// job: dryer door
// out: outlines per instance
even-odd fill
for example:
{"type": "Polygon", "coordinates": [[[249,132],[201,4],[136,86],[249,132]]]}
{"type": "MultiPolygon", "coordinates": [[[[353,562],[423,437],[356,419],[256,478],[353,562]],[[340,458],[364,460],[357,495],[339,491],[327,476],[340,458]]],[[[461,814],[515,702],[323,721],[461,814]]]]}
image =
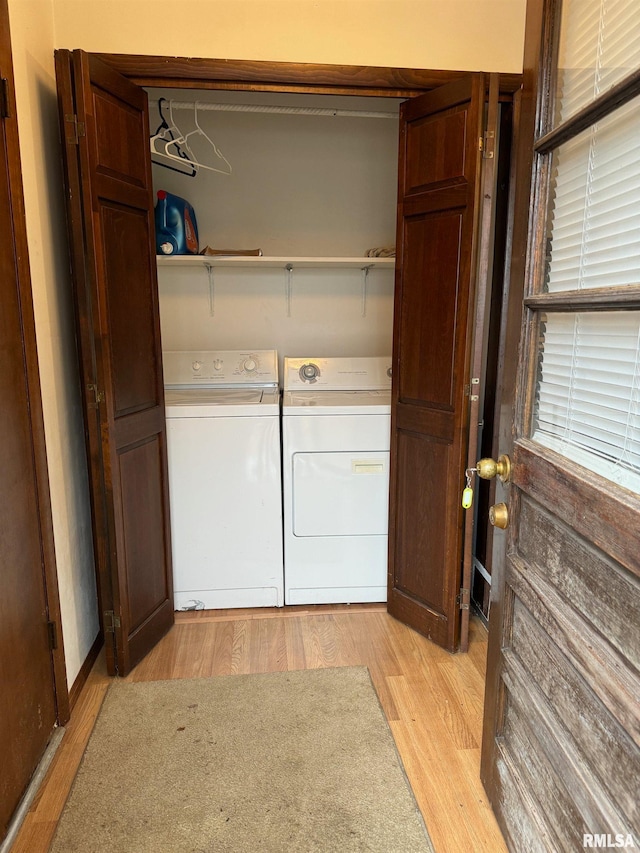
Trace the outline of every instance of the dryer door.
{"type": "Polygon", "coordinates": [[[321,536],[353,536],[386,535],[388,520],[389,452],[306,452],[293,454],[293,534],[298,537],[321,536]]]}

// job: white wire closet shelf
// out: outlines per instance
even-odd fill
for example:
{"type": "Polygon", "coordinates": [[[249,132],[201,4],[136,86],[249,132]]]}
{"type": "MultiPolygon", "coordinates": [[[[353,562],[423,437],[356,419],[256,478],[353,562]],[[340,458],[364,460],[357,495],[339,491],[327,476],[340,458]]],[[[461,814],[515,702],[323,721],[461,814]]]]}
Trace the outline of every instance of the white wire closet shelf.
{"type": "Polygon", "coordinates": [[[172,110],[192,110],[196,108],[201,111],[251,112],[256,113],[277,113],[281,114],[338,117],[372,118],[398,120],[398,112],[386,111],[356,110],[336,108],[300,106],[257,104],[223,103],[196,101],[183,101],[161,99],[157,101],[150,101],[150,106],[158,104],[163,100],[170,105],[172,110]]]}
{"type": "Polygon", "coordinates": [[[157,255],[157,262],[159,266],[175,267],[180,266],[246,268],[280,268],[285,269],[289,266],[296,268],[330,267],[337,268],[393,268],[395,264],[395,258],[360,257],[320,256],[273,256],[177,255],[171,256],[157,255]]]}

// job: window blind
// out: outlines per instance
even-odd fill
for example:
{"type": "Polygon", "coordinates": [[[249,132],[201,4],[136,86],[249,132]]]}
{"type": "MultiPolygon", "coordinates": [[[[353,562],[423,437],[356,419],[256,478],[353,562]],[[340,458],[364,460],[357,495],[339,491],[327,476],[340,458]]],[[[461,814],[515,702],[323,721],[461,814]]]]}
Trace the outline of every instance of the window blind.
{"type": "Polygon", "coordinates": [[[640,98],[636,98],[557,149],[553,154],[548,217],[547,263],[545,288],[547,292],[633,284],[640,284],[640,98]]]}
{"type": "Polygon", "coordinates": [[[620,312],[598,313],[549,313],[542,318],[537,390],[535,403],[533,439],[635,492],[640,493],[640,312],[620,312]]]}
{"type": "Polygon", "coordinates": [[[617,83],[640,66],[640,13],[637,0],[563,0],[561,21],[554,125],[565,121],[583,107],[617,83]]]}

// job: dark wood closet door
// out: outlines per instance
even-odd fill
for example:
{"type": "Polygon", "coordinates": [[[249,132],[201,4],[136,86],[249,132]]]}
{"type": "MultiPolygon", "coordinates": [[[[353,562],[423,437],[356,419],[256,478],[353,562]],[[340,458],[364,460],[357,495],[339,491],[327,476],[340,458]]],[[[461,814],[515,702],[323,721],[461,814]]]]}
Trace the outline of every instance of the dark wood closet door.
{"type": "Polygon", "coordinates": [[[474,74],[402,104],[400,122],[400,159],[394,335],[394,377],[392,410],[388,609],[391,614],[452,652],[460,645],[460,609],[463,513],[461,502],[468,438],[470,348],[474,317],[475,261],[479,203],[478,197],[485,90],[485,75],[474,74]]]}
{"type": "MultiPolygon", "coordinates": [[[[47,623],[57,624],[57,616],[50,612],[46,584],[47,560],[55,576],[55,569],[40,395],[19,156],[7,4],[0,0],[0,77],[7,81],[8,108],[0,120],[0,234],[0,413],[0,686],[0,843],[5,838],[11,818],[45,750],[56,723],[57,714],[53,658],[47,623]]],[[[66,686],[61,674],[61,722],[68,717],[66,686]]]]}
{"type": "Polygon", "coordinates": [[[63,127],[72,269],[76,298],[90,472],[95,547],[103,623],[107,641],[107,661],[110,673],[126,674],[174,623],[164,405],[153,217],[153,205],[146,92],[83,51],[57,51],[56,62],[61,121],[63,127]]]}

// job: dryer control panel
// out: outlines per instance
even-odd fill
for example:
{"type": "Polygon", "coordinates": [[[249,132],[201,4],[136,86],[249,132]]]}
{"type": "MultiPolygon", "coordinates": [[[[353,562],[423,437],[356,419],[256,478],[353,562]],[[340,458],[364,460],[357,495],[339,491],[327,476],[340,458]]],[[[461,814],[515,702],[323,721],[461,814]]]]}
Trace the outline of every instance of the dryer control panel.
{"type": "Polygon", "coordinates": [[[314,357],[300,358],[286,357],[284,361],[284,389],[298,391],[307,390],[348,391],[371,390],[383,390],[391,388],[391,356],[341,357],[330,358],[314,357]]]}

